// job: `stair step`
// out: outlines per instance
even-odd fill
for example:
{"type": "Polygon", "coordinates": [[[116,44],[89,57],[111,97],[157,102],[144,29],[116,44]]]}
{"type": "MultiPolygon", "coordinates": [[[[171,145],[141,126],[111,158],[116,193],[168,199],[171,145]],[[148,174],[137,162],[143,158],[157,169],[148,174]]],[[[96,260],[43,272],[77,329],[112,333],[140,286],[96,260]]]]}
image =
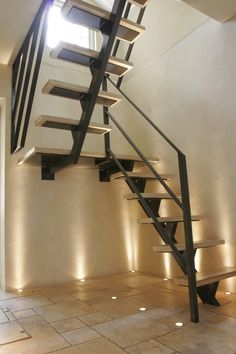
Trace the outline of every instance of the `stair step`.
{"type": "MultiPolygon", "coordinates": [[[[172,199],[172,197],[167,193],[141,193],[142,197],[146,199],[172,199]]],[[[122,197],[125,199],[128,200],[137,200],[138,198],[137,194],[133,193],[134,194],[128,194],[122,197]]],[[[176,196],[179,198],[181,198],[181,196],[176,196]]]]}
{"type": "MultiPolygon", "coordinates": [[[[215,271],[209,272],[202,272],[196,273],[197,287],[209,284],[220,281],[221,280],[236,276],[236,268],[232,267],[224,267],[220,269],[215,271]]],[[[187,278],[185,275],[184,277],[176,279],[175,282],[179,285],[184,286],[188,286],[187,278]]]]}
{"type": "MultiPolygon", "coordinates": [[[[184,221],[183,218],[183,217],[179,216],[181,217],[158,217],[158,221],[162,223],[182,222],[184,221]]],[[[138,223],[143,224],[151,224],[153,223],[153,219],[151,218],[143,218],[145,219],[140,219],[139,218],[138,223]]],[[[201,216],[197,215],[199,216],[192,216],[192,221],[199,221],[201,218],[201,216]]]]}
{"type": "MultiPolygon", "coordinates": [[[[128,176],[132,178],[135,178],[149,180],[157,180],[157,179],[154,175],[145,173],[131,172],[127,172],[128,176]]],[[[122,172],[120,172],[113,174],[111,177],[112,180],[117,179],[126,179],[122,172]]],[[[173,176],[166,174],[160,174],[160,177],[164,180],[170,180],[173,176]]]]}
{"type": "MultiPolygon", "coordinates": [[[[225,240],[215,239],[213,240],[209,240],[195,241],[194,244],[194,249],[196,249],[212,247],[219,245],[225,244],[225,240]]],[[[154,252],[165,253],[172,253],[172,250],[170,246],[168,245],[157,245],[159,246],[154,246],[153,249],[154,252]]],[[[184,243],[178,243],[174,245],[176,246],[176,248],[180,251],[184,251],[186,247],[184,243]]]]}
{"type": "MultiPolygon", "coordinates": [[[[78,100],[82,99],[83,97],[87,95],[89,89],[87,87],[76,85],[70,83],[66,83],[61,81],[55,80],[49,80],[45,86],[44,87],[42,91],[45,94],[49,94],[61,97],[78,100]]],[[[103,91],[100,91],[96,103],[104,106],[111,107],[122,100],[122,97],[116,94],[103,91]]]]}
{"type": "MultiPolygon", "coordinates": [[[[58,117],[45,115],[41,115],[35,122],[35,125],[39,127],[56,128],[54,129],[70,130],[78,126],[79,125],[79,121],[74,119],[70,119],[62,117],[58,117]]],[[[97,134],[102,135],[107,133],[111,131],[112,129],[111,125],[106,125],[97,123],[93,123],[91,122],[88,128],[88,133],[93,134],[97,134]]]]}
{"type": "MultiPolygon", "coordinates": [[[[42,155],[49,156],[67,156],[69,155],[71,151],[70,150],[50,148],[40,147],[33,147],[23,156],[22,156],[18,162],[18,165],[21,165],[27,162],[33,165],[37,165],[40,166],[41,164],[41,157],[42,155]]],[[[80,156],[81,158],[92,159],[102,159],[106,158],[105,153],[100,153],[88,152],[82,151],[80,156]]],[[[130,155],[118,154],[116,155],[119,160],[129,160],[137,162],[141,162],[141,160],[136,156],[130,155]]],[[[149,160],[154,162],[155,161],[159,161],[156,159],[149,160]]]]}
{"type": "MultiPolygon", "coordinates": [[[[93,50],[65,42],[60,42],[56,48],[50,53],[52,58],[60,59],[75,63],[82,65],[89,66],[93,61],[97,59],[99,55],[98,51],[93,50]]],[[[116,75],[120,77],[126,74],[129,70],[133,68],[133,63],[111,56],[109,59],[106,69],[106,73],[116,75]]]]}
{"type": "MultiPolygon", "coordinates": [[[[62,9],[62,14],[68,21],[94,29],[100,30],[105,21],[110,22],[111,14],[107,11],[103,9],[88,3],[81,0],[67,0],[62,9]]],[[[144,27],[134,22],[124,18],[122,18],[119,26],[117,34],[117,38],[128,43],[132,43],[145,31],[144,27]]]]}
{"type": "Polygon", "coordinates": [[[147,4],[149,0],[128,0],[128,2],[137,6],[141,8],[144,8],[147,4]]]}

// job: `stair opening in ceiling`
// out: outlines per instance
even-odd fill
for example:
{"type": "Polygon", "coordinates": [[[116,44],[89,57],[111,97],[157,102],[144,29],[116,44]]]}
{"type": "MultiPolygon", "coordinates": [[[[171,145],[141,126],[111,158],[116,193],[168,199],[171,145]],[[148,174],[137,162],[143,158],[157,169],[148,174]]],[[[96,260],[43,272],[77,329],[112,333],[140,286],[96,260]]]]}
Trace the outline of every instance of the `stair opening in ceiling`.
{"type": "Polygon", "coordinates": [[[61,41],[77,45],[83,47],[96,50],[97,46],[97,39],[96,33],[87,27],[71,23],[71,22],[67,21],[62,17],[61,13],[61,9],[65,1],[55,1],[50,11],[48,19],[48,30],[46,44],[51,49],[55,48],[61,41]]]}

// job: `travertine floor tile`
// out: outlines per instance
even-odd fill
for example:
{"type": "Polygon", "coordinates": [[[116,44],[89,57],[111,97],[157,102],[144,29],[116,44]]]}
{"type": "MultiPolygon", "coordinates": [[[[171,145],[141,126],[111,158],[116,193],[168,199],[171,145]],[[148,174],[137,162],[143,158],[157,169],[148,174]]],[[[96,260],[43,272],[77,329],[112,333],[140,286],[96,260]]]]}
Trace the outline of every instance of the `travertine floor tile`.
{"type": "Polygon", "coordinates": [[[29,336],[25,331],[19,324],[18,322],[14,321],[15,322],[5,323],[0,325],[0,345],[7,344],[5,343],[10,343],[16,341],[22,340],[28,338],[29,338],[29,336]]]}
{"type": "Polygon", "coordinates": [[[16,319],[21,319],[26,318],[28,317],[36,315],[34,314],[36,313],[32,310],[30,309],[28,310],[18,311],[13,313],[16,319]]]}
{"type": "Polygon", "coordinates": [[[128,277],[123,279],[117,280],[117,283],[121,283],[120,284],[129,286],[134,287],[144,286],[146,285],[158,283],[161,281],[160,278],[155,277],[155,276],[142,275],[140,276],[128,277]]]}
{"type": "Polygon", "coordinates": [[[99,339],[92,340],[88,342],[78,345],[72,347],[67,349],[61,350],[57,352],[54,352],[54,354],[106,354],[125,354],[126,352],[121,349],[117,346],[106,339],[104,338],[97,338],[99,339]]]}
{"type": "Polygon", "coordinates": [[[50,287],[46,287],[38,288],[38,290],[41,294],[50,298],[52,297],[66,295],[70,295],[78,293],[81,289],[80,287],[73,283],[70,283],[62,286],[50,287]]]}
{"type": "Polygon", "coordinates": [[[93,325],[108,321],[113,319],[111,317],[105,314],[100,312],[96,312],[88,315],[78,317],[83,321],[83,322],[90,326],[93,325]]]}
{"type": "Polygon", "coordinates": [[[222,331],[208,326],[204,324],[198,323],[200,324],[190,324],[184,327],[180,330],[175,331],[171,333],[158,338],[159,341],[165,345],[169,346],[180,352],[184,354],[208,354],[212,353],[217,354],[234,354],[236,346],[236,337],[228,335],[226,331],[222,331]]]}
{"type": "Polygon", "coordinates": [[[114,300],[113,300],[99,304],[93,305],[93,307],[100,311],[105,313],[113,318],[118,318],[130,315],[131,314],[137,313],[139,310],[139,308],[144,307],[144,303],[141,301],[132,297],[127,297],[129,298],[125,298],[114,300]]]}
{"type": "Polygon", "coordinates": [[[20,321],[20,323],[25,329],[32,337],[32,338],[26,340],[20,341],[5,345],[0,348],[0,354],[44,354],[64,348],[68,347],[69,345],[64,339],[43,320],[37,316],[33,316],[20,321]]]}
{"type": "Polygon", "coordinates": [[[167,347],[155,340],[152,339],[148,341],[128,348],[126,348],[126,351],[131,354],[173,354],[175,351],[172,349],[167,347]]]}
{"type": "Polygon", "coordinates": [[[189,302],[188,298],[185,294],[177,293],[176,294],[164,293],[156,294],[158,293],[151,293],[147,292],[149,293],[145,293],[132,297],[143,303],[145,307],[163,307],[171,310],[172,311],[182,311],[187,308],[188,308],[188,304],[189,302]]]}
{"type": "Polygon", "coordinates": [[[51,325],[53,327],[60,333],[66,332],[78,329],[86,326],[85,325],[85,324],[78,319],[76,318],[73,318],[69,319],[60,321],[52,322],[51,325]]]}
{"type": "Polygon", "coordinates": [[[168,316],[171,314],[169,311],[162,309],[155,309],[148,311],[129,316],[124,318],[107,322],[97,325],[93,326],[96,330],[104,336],[108,338],[123,348],[129,347],[131,346],[162,335],[174,330],[169,326],[161,323],[157,320],[163,317],[168,316]]]}
{"type": "Polygon", "coordinates": [[[85,327],[83,328],[65,333],[63,333],[63,337],[70,343],[73,345],[86,342],[93,339],[100,337],[100,334],[98,333],[94,330],[88,327],[85,327]]]}
{"type": "Polygon", "coordinates": [[[131,287],[126,287],[118,286],[113,284],[113,286],[110,286],[101,290],[99,289],[85,290],[76,295],[75,294],[75,298],[79,299],[79,300],[87,303],[88,304],[98,304],[104,302],[110,301],[114,295],[115,297],[121,298],[129,296],[136,295],[141,293],[141,291],[133,288],[131,287]]]}
{"type": "Polygon", "coordinates": [[[37,313],[49,322],[59,321],[62,320],[80,316],[94,312],[96,312],[96,310],[81,302],[75,300],[73,301],[63,302],[38,308],[34,309],[37,313]]]}
{"type": "Polygon", "coordinates": [[[51,303],[48,299],[42,296],[39,296],[35,295],[37,296],[17,297],[18,298],[2,301],[0,301],[0,307],[4,307],[9,309],[12,312],[24,310],[32,308],[34,308],[47,305],[51,303]]]}
{"type": "Polygon", "coordinates": [[[0,324],[3,323],[10,321],[9,320],[3,311],[0,309],[0,324]]]}
{"type": "Polygon", "coordinates": [[[9,299],[16,298],[17,296],[17,294],[12,292],[5,292],[0,290],[0,301],[9,299]]]}

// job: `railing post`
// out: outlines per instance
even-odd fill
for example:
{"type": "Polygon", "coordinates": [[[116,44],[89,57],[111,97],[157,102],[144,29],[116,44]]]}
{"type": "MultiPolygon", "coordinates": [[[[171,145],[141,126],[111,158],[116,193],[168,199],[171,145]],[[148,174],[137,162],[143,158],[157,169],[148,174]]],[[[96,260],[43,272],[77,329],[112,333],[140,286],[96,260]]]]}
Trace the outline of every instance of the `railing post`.
{"type": "MultiPolygon", "coordinates": [[[[110,134],[109,132],[104,135],[105,155],[108,160],[110,156],[108,149],[110,149],[110,134]]],[[[103,107],[103,118],[104,124],[109,124],[109,114],[108,116],[109,111],[108,107],[104,106],[103,107]]],[[[104,77],[102,85],[102,89],[107,92],[108,87],[107,82],[107,78],[104,74],[104,77]]]]}
{"type": "Polygon", "coordinates": [[[198,304],[197,297],[196,272],[194,258],[195,254],[194,250],[192,230],[191,213],[189,191],[186,158],[184,154],[179,152],[178,155],[179,170],[182,199],[183,210],[184,226],[185,239],[186,249],[186,258],[188,283],[189,295],[190,308],[191,316],[191,321],[196,323],[199,322],[198,304]]]}

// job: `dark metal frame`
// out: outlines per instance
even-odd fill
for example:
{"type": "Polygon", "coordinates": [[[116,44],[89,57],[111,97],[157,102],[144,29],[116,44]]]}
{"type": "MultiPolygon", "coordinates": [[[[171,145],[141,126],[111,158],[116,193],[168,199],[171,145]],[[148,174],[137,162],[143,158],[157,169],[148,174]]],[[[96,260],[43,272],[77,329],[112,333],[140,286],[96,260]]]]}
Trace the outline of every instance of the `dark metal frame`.
{"type": "Polygon", "coordinates": [[[31,26],[21,47],[13,65],[12,86],[12,104],[11,137],[11,154],[23,148],[25,144],[35,93],[39,73],[41,65],[42,57],[45,44],[47,29],[47,22],[48,12],[53,3],[53,0],[44,0],[41,5],[31,26]]]}
{"type": "Polygon", "coordinates": [[[106,113],[129,143],[140,157],[145,164],[158,180],[176,203],[181,209],[183,214],[185,239],[186,249],[184,255],[178,251],[175,245],[175,241],[172,237],[158,220],[155,214],[150,208],[135,184],[126,172],[112,151],[108,149],[110,154],[124,175],[129,186],[137,194],[139,202],[145,211],[153,220],[154,226],[162,238],[165,243],[170,245],[173,251],[173,255],[183,272],[187,275],[188,281],[189,296],[191,321],[196,323],[199,322],[199,318],[197,294],[196,274],[194,258],[195,256],[195,251],[193,243],[192,227],[190,201],[188,181],[186,157],[182,151],[164,134],[142,110],[107,76],[112,85],[117,88],[122,95],[142,116],[158,133],[177,153],[182,201],[182,203],[157,172],[130,138],[112,115],[108,112],[106,113]]]}

